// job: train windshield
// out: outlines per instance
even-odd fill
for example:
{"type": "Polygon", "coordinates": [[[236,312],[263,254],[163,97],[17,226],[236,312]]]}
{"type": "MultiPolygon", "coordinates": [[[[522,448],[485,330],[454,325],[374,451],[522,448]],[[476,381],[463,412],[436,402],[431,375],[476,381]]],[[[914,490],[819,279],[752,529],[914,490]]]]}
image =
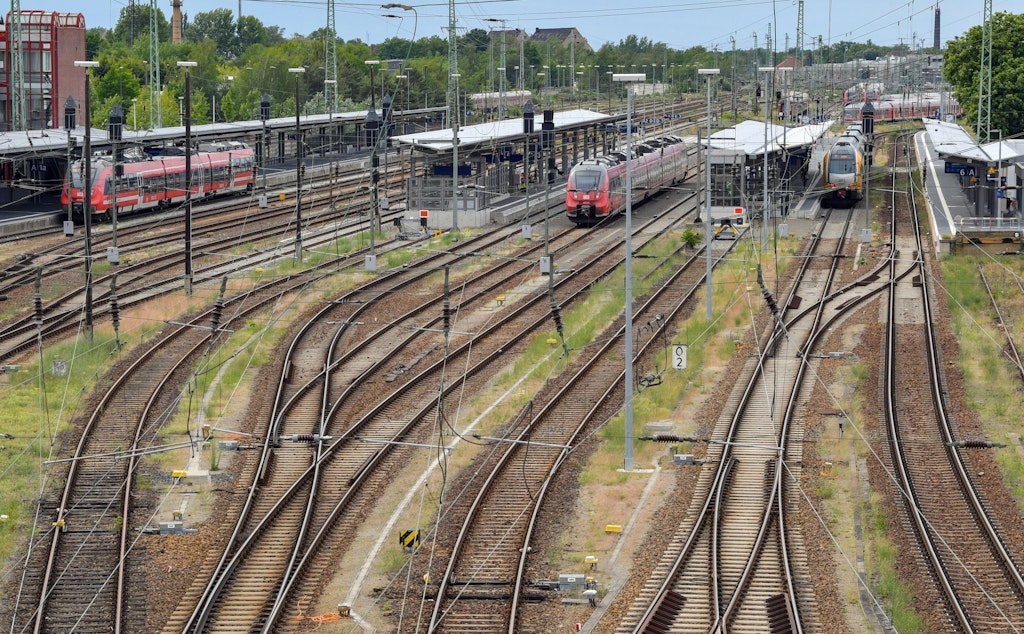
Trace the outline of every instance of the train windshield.
{"type": "Polygon", "coordinates": [[[600,189],[603,172],[597,169],[578,169],[572,173],[572,181],[568,188],[579,191],[596,191],[600,189]]]}
{"type": "MultiPolygon", "coordinates": [[[[81,161],[76,161],[69,172],[72,180],[72,188],[79,189],[84,189],[84,163],[81,161]]],[[[91,176],[94,186],[98,179],[100,170],[98,165],[93,165],[91,176]]]]}
{"type": "Polygon", "coordinates": [[[833,174],[853,174],[856,170],[856,160],[852,154],[841,154],[835,155],[830,159],[829,172],[833,174]]]}

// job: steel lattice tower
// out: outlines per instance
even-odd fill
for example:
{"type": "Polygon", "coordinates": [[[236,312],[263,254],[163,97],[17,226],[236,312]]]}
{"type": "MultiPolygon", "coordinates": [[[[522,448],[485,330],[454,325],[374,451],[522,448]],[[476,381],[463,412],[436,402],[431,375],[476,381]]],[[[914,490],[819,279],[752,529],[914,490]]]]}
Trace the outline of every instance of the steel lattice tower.
{"type": "Polygon", "coordinates": [[[8,36],[10,59],[11,65],[9,87],[11,94],[11,130],[26,130],[24,112],[25,106],[24,101],[25,97],[23,69],[23,55],[20,0],[11,0],[10,17],[8,27],[8,36]]]}
{"type": "Polygon", "coordinates": [[[325,41],[325,87],[324,91],[325,103],[331,113],[338,110],[337,95],[337,64],[335,6],[335,0],[327,0],[327,31],[325,41]]]}
{"type": "Polygon", "coordinates": [[[983,32],[981,50],[981,60],[979,78],[979,95],[977,129],[978,141],[986,143],[990,141],[991,131],[991,99],[992,51],[992,0],[984,0],[983,19],[983,32]]]}
{"type": "Polygon", "coordinates": [[[803,60],[802,58],[805,35],[804,6],[804,0],[799,0],[798,5],[798,14],[796,34],[795,53],[795,57],[803,65],[803,60]]]}
{"type": "Polygon", "coordinates": [[[457,108],[457,95],[455,95],[455,81],[451,74],[458,73],[457,52],[456,19],[455,0],[449,0],[448,5],[449,18],[448,35],[448,85],[447,106],[449,116],[456,125],[458,117],[457,108]]]}
{"type": "Polygon", "coordinates": [[[159,45],[158,15],[157,0],[150,0],[150,12],[149,73],[150,124],[150,130],[162,126],[161,99],[161,87],[159,45]]]}

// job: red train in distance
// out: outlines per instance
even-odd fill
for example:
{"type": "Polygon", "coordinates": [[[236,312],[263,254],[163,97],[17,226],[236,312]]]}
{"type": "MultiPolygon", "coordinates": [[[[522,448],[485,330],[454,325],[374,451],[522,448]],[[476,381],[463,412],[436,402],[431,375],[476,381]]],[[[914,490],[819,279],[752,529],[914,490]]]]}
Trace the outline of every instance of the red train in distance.
{"type": "MultiPolygon", "coordinates": [[[[155,156],[128,156],[120,163],[121,173],[117,185],[117,213],[119,217],[149,209],[166,207],[185,201],[185,151],[177,147],[178,153],[173,155],[162,154],[155,156]]],[[[239,142],[201,144],[191,157],[192,181],[192,199],[219,194],[251,192],[255,184],[256,160],[254,149],[239,142]]],[[[93,157],[91,166],[90,201],[94,221],[110,220],[113,203],[113,165],[112,156],[93,157]]],[[[80,221],[84,216],[84,161],[80,159],[72,163],[62,190],[62,207],[67,208],[70,196],[73,217],[80,221]]]]}
{"type": "MultiPolygon", "coordinates": [[[[567,184],[566,203],[567,217],[578,225],[593,225],[608,217],[622,212],[626,205],[626,154],[622,152],[613,152],[593,159],[587,159],[572,167],[567,184]]],[[[667,135],[648,139],[636,143],[633,148],[632,177],[633,201],[639,201],[686,178],[688,169],[689,149],[682,138],[672,135],[667,135]]]]}

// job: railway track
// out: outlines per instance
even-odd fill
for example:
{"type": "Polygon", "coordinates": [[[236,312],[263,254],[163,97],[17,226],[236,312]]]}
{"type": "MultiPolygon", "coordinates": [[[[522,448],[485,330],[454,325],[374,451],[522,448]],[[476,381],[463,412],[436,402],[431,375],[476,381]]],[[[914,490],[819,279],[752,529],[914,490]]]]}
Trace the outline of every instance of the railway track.
{"type": "Polygon", "coordinates": [[[850,213],[835,226],[826,219],[808,247],[787,296],[776,301],[772,292],[762,283],[770,314],[762,344],[747,362],[710,438],[680,439],[708,443],[705,464],[686,518],[616,632],[750,631],[803,631],[804,623],[820,625],[808,587],[804,550],[800,536],[787,528],[786,515],[797,499],[791,483],[800,479],[803,415],[812,382],[803,378],[817,366],[811,355],[818,337],[883,286],[863,284],[878,272],[869,272],[858,282],[844,286],[836,285],[837,268],[847,247],[850,213]]]}
{"type": "MultiPolygon", "coordinates": [[[[217,631],[257,627],[264,631],[279,631],[294,627],[297,607],[313,597],[324,573],[355,532],[350,517],[359,516],[366,503],[367,490],[389,470],[395,443],[430,439],[437,429],[422,430],[436,423],[433,415],[445,407],[438,403],[438,385],[443,386],[441,399],[456,400],[468,383],[481,383],[528,334],[551,324],[551,307],[542,287],[511,304],[470,339],[464,329],[473,329],[465,317],[452,323],[450,347],[441,336],[447,298],[441,294],[395,322],[399,332],[411,328],[420,332],[398,335],[380,331],[325,367],[340,366],[336,376],[328,378],[339,398],[307,394],[306,416],[298,416],[308,427],[316,402],[333,402],[329,412],[320,411],[320,432],[337,421],[352,421],[348,427],[333,430],[334,442],[317,446],[314,462],[298,481],[285,468],[278,473],[279,456],[267,482],[281,480],[279,487],[290,487],[277,503],[287,503],[292,510],[290,523],[279,505],[265,514],[253,513],[254,527],[241,531],[254,542],[240,545],[215,588],[209,588],[185,631],[217,631]],[[395,367],[403,367],[384,350],[411,349],[429,350],[425,356],[418,355],[415,364],[426,367],[407,380],[393,377],[395,367]],[[380,402],[360,402],[359,395],[374,386],[393,382],[394,387],[383,391],[380,402]],[[249,564],[262,551],[276,551],[278,561],[291,551],[291,562],[249,564]],[[450,367],[462,368],[459,381],[445,379],[450,367]],[[318,498],[340,495],[340,500],[326,504],[318,498]],[[300,503],[284,498],[301,491],[300,503]],[[311,509],[309,518],[298,513],[304,506],[311,509]],[[277,538],[263,536],[261,532],[280,534],[277,538]],[[416,327],[406,324],[427,319],[416,327]]],[[[480,310],[473,305],[493,304],[493,295],[511,279],[529,275],[530,253],[524,253],[481,274],[478,279],[460,283],[459,302],[452,302],[451,315],[480,310]]],[[[555,286],[564,303],[586,292],[596,275],[576,268],[555,286]]],[[[602,261],[591,265],[605,276],[622,260],[617,242],[605,247],[602,261]]],[[[259,492],[272,502],[280,489],[261,484],[259,492]]],[[[304,374],[315,379],[324,366],[314,361],[304,374]]],[[[574,230],[554,241],[574,240],[581,234],[574,230]]],[[[361,316],[354,314],[343,318],[347,324],[361,316]]],[[[175,621],[165,631],[180,631],[175,621]]],[[[303,469],[309,465],[309,458],[298,462],[303,469]]],[[[386,310],[379,300],[374,311],[386,310]]]]}
{"type": "MultiPolygon", "coordinates": [[[[256,208],[256,195],[193,200],[193,238],[198,243],[195,256],[228,252],[245,244],[258,244],[286,237],[294,230],[294,199],[270,199],[266,208],[256,208]]],[[[16,296],[18,289],[31,285],[38,270],[43,270],[44,281],[57,278],[70,271],[78,273],[84,253],[84,246],[80,240],[62,240],[47,246],[37,247],[4,263],[0,284],[0,295],[16,296]]],[[[170,211],[143,214],[122,219],[118,231],[119,248],[124,253],[144,257],[143,264],[157,265],[162,259],[172,259],[174,254],[146,256],[150,252],[167,250],[168,245],[183,243],[185,234],[181,223],[186,207],[182,205],[170,211]]],[[[365,187],[366,174],[357,165],[349,167],[336,179],[308,182],[304,188],[309,190],[303,204],[307,211],[305,227],[311,232],[338,221],[336,214],[310,214],[316,207],[329,203],[332,209],[339,199],[345,199],[346,216],[364,215],[369,209],[372,200],[365,187]]],[[[109,224],[93,227],[92,244],[94,259],[113,244],[113,230],[109,224]]],[[[94,281],[95,286],[102,286],[111,276],[98,275],[94,281]]],[[[388,183],[397,184],[396,174],[388,174],[388,183]]],[[[65,295],[53,302],[66,301],[65,295]]],[[[132,267],[126,263],[121,270],[132,267]]]]}
{"type": "MultiPolygon", "coordinates": [[[[532,402],[532,415],[508,424],[504,436],[474,468],[475,478],[442,509],[444,517],[428,539],[432,545],[417,556],[434,562],[427,571],[431,580],[424,605],[417,606],[419,591],[415,591],[406,613],[430,613],[427,632],[519,631],[523,627],[538,627],[522,614],[521,605],[546,594],[526,581],[527,571],[537,564],[530,545],[549,486],[562,467],[573,462],[577,452],[586,450],[589,432],[602,424],[619,409],[623,370],[619,352],[623,334],[620,325],[617,333],[591,349],[580,352],[579,368],[568,377],[553,380],[555,384],[532,402]]],[[[701,283],[704,258],[697,252],[683,266],[673,266],[673,272],[659,271],[666,278],[638,310],[636,319],[660,326],[647,335],[637,355],[643,359],[662,344],[661,334],[688,305],[701,283]]]]}
{"type": "MultiPolygon", "coordinates": [[[[883,392],[886,431],[894,478],[899,488],[903,528],[913,535],[921,550],[917,565],[929,572],[928,591],[933,600],[932,626],[936,631],[973,632],[1017,632],[1024,622],[1024,583],[1020,571],[974,482],[969,457],[971,447],[984,448],[985,443],[958,437],[957,425],[947,405],[940,348],[932,305],[932,294],[915,201],[905,184],[901,186],[893,163],[893,209],[906,209],[914,232],[908,237],[899,237],[901,249],[910,253],[914,276],[894,278],[889,296],[885,343],[885,367],[883,392]]],[[[898,152],[897,157],[909,159],[909,154],[898,152]]]]}
{"type": "MultiPolygon", "coordinates": [[[[294,229],[292,221],[294,209],[283,207],[227,219],[214,218],[196,228],[195,235],[216,236],[228,231],[234,234],[223,238],[210,237],[198,243],[193,276],[196,284],[218,279],[227,272],[242,268],[262,266],[286,256],[291,248],[279,241],[281,236],[289,238],[294,229]],[[265,243],[272,241],[270,245],[227,260],[221,255],[237,250],[240,245],[265,243]]],[[[148,257],[137,263],[122,265],[111,273],[94,277],[94,316],[101,317],[109,312],[107,302],[116,297],[119,307],[124,308],[176,290],[181,284],[182,253],[171,252],[148,257]]],[[[78,326],[83,311],[85,289],[78,286],[40,305],[34,313],[25,313],[0,328],[0,359],[8,359],[24,352],[36,343],[41,332],[44,341],[78,326]]],[[[360,234],[365,228],[358,215],[339,227],[336,219],[323,215],[308,224],[304,245],[307,250],[360,234]]],[[[12,275],[6,288],[11,290],[34,278],[37,290],[43,283],[42,271],[50,271],[51,277],[68,272],[65,265],[43,268],[37,268],[12,275]]],[[[148,239],[164,243],[178,239],[180,233],[163,234],[148,239]]],[[[400,215],[400,210],[381,215],[384,222],[400,215]]],[[[51,254],[62,259],[75,256],[72,251],[51,254]]],[[[31,306],[31,302],[23,301],[22,305],[31,306]]],[[[368,205],[368,199],[358,203],[368,205]]]]}
{"type": "Polygon", "coordinates": [[[39,516],[53,519],[53,525],[40,536],[25,560],[25,570],[12,621],[14,630],[40,632],[101,632],[140,631],[140,623],[126,624],[128,616],[141,617],[144,609],[126,610],[127,579],[124,566],[136,530],[131,503],[137,464],[137,452],[148,446],[163,423],[167,411],[173,411],[193,363],[215,344],[217,328],[226,328],[280,298],[281,294],[297,290],[309,284],[309,278],[275,281],[239,295],[170,330],[117,374],[81,425],[80,439],[73,455],[64,462],[68,467],[63,486],[41,500],[39,516]],[[225,308],[235,311],[217,326],[215,315],[225,308]]]}
{"type": "MultiPolygon", "coordinates": [[[[83,427],[75,455],[69,458],[63,491],[41,503],[41,517],[54,517],[54,526],[41,537],[49,542],[48,554],[43,560],[44,549],[36,545],[33,556],[26,560],[24,580],[12,621],[37,631],[142,631],[142,624],[125,624],[125,563],[130,541],[132,485],[136,465],[133,452],[161,427],[166,411],[173,411],[184,380],[190,375],[192,365],[207,347],[210,330],[201,323],[215,311],[241,306],[221,328],[294,291],[298,291],[327,273],[296,276],[266,283],[200,315],[185,325],[175,327],[112,382],[83,427]],[[127,448],[125,439],[137,439],[127,448]]],[[[364,262],[357,256],[325,261],[323,270],[338,271],[343,264],[360,270],[364,262]]],[[[138,618],[146,612],[141,604],[126,612],[138,618]]],[[[384,244],[380,252],[400,246],[384,244]]]]}

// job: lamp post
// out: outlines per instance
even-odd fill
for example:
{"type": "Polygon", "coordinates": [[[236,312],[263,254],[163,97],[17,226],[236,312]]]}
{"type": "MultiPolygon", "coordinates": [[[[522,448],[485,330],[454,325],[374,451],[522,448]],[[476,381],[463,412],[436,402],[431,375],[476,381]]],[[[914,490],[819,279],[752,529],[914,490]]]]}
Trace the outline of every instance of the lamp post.
{"type": "Polygon", "coordinates": [[[459,232],[458,221],[458,167],[458,147],[459,143],[458,132],[459,127],[458,106],[459,83],[460,73],[451,73],[451,79],[454,83],[454,92],[455,98],[452,104],[454,111],[449,113],[451,121],[453,136],[452,153],[453,157],[452,168],[452,224],[451,231],[455,233],[459,232]]]}
{"type": "MultiPolygon", "coordinates": [[[[990,201],[994,200],[994,207],[996,218],[996,225],[1001,227],[1002,214],[1000,193],[1001,173],[1002,134],[1002,129],[990,129],[988,134],[993,135],[998,134],[997,165],[997,169],[993,179],[995,179],[991,189],[992,195],[989,199],[990,201]]],[[[990,167],[987,177],[991,177],[990,167]]]]}
{"type": "Polygon", "coordinates": [[[76,126],[76,103],[70,95],[65,103],[64,114],[64,125],[67,135],[67,158],[65,174],[65,185],[68,204],[67,209],[67,222],[72,224],[65,226],[65,235],[73,235],[73,227],[71,186],[72,182],[71,159],[74,142],[72,134],[76,126]]]}
{"type": "Polygon", "coordinates": [[[768,161],[768,134],[770,115],[769,101],[774,87],[770,85],[770,81],[774,76],[774,66],[764,66],[757,69],[765,75],[764,86],[762,92],[765,98],[764,125],[764,152],[762,169],[763,173],[763,185],[762,196],[763,200],[762,219],[762,249],[767,250],[768,240],[769,192],[768,161]]]}
{"type": "Polygon", "coordinates": [[[302,169],[304,161],[300,119],[301,108],[299,90],[299,78],[305,71],[304,67],[288,68],[288,72],[295,74],[295,125],[296,153],[296,225],[295,248],[295,258],[297,262],[302,263],[302,169]]]}
{"type": "Polygon", "coordinates": [[[625,391],[624,413],[625,421],[625,441],[624,470],[628,472],[633,470],[634,463],[633,430],[633,375],[632,268],[631,233],[632,229],[632,158],[631,154],[633,93],[631,84],[646,81],[646,75],[642,73],[613,74],[612,81],[627,83],[626,180],[625,275],[625,375],[624,377],[625,391]]]}
{"type": "Polygon", "coordinates": [[[186,295],[192,295],[193,272],[192,261],[192,182],[191,159],[192,150],[191,143],[191,73],[190,68],[197,67],[197,62],[191,61],[177,61],[177,66],[185,68],[185,108],[188,112],[187,118],[182,114],[184,121],[186,142],[185,151],[185,197],[186,201],[185,220],[185,277],[184,284],[186,295]]]}
{"type": "Polygon", "coordinates": [[[327,99],[328,94],[336,96],[336,88],[337,80],[331,79],[324,79],[325,89],[324,93],[329,116],[328,121],[326,147],[324,151],[330,155],[329,163],[330,167],[329,190],[329,198],[333,210],[334,204],[334,194],[333,189],[335,173],[334,150],[333,117],[334,99],[327,99]]]}
{"type": "Polygon", "coordinates": [[[137,98],[132,98],[132,103],[133,125],[133,130],[137,130],[136,108],[137,98]]]}
{"type": "Polygon", "coordinates": [[[379,160],[377,152],[379,133],[379,117],[372,107],[367,113],[364,124],[365,132],[367,136],[367,142],[371,144],[371,199],[370,222],[370,251],[365,257],[365,269],[372,272],[376,270],[375,237],[379,204],[379,160]]]}
{"type": "Polygon", "coordinates": [[[496,22],[501,24],[501,38],[499,76],[499,91],[498,118],[501,119],[504,111],[504,93],[506,66],[506,24],[507,20],[502,18],[484,18],[484,21],[491,22],[496,22]]]}
{"type": "Polygon", "coordinates": [[[612,81],[613,76],[615,75],[614,71],[609,70],[605,72],[609,76],[608,99],[609,104],[608,107],[608,113],[611,114],[613,106],[612,101],[614,91],[612,81]]]}
{"type": "MultiPolygon", "coordinates": [[[[401,134],[406,134],[406,122],[405,111],[410,109],[410,76],[406,72],[395,76],[397,81],[405,80],[406,84],[406,99],[403,105],[401,120],[401,134]]],[[[400,171],[400,181],[404,187],[405,179],[405,168],[404,157],[401,144],[398,148],[400,171]]]]}
{"type": "Polygon", "coordinates": [[[711,246],[712,222],[710,209],[711,205],[710,197],[711,191],[710,152],[711,146],[710,140],[711,132],[711,87],[712,75],[720,74],[720,69],[716,68],[698,69],[698,75],[707,75],[707,109],[706,113],[707,125],[705,160],[705,193],[704,200],[706,235],[706,319],[710,323],[712,319],[712,296],[711,277],[712,269],[711,246]]]}
{"type": "Polygon", "coordinates": [[[377,228],[377,221],[379,201],[379,159],[377,154],[379,135],[380,119],[375,111],[374,102],[374,87],[373,70],[376,65],[380,63],[379,60],[366,60],[365,64],[370,67],[370,88],[371,104],[364,121],[364,128],[366,136],[366,142],[371,148],[371,199],[370,222],[370,251],[365,257],[365,269],[372,272],[376,270],[375,235],[377,228]]]}
{"type": "MultiPolygon", "coordinates": [[[[85,296],[84,303],[85,319],[84,326],[88,339],[92,340],[93,332],[92,254],[91,241],[91,218],[92,214],[91,201],[91,161],[90,88],[90,73],[86,69],[85,74],[84,125],[84,145],[83,149],[84,167],[83,204],[83,211],[85,230],[85,296]]],[[[74,66],[85,68],[95,68],[99,66],[99,61],[74,61],[74,66]]]]}

